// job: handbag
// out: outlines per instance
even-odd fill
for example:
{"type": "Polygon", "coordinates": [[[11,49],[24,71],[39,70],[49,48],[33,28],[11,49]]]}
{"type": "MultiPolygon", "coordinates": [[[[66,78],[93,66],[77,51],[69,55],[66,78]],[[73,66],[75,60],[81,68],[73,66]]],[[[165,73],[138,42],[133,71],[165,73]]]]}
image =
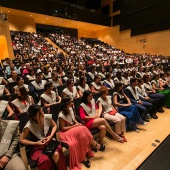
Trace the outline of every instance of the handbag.
{"type": "Polygon", "coordinates": [[[113,110],[109,112],[110,115],[114,115],[118,112],[115,110],[113,110]]]}
{"type": "Polygon", "coordinates": [[[53,139],[44,147],[44,148],[42,152],[42,154],[46,154],[47,156],[51,158],[53,155],[55,151],[60,143],[60,141],[53,139]]]}

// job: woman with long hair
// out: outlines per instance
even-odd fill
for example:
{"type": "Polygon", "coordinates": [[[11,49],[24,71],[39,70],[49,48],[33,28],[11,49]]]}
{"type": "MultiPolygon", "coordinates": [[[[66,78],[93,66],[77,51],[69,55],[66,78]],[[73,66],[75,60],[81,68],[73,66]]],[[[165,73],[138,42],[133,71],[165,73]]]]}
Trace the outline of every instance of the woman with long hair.
{"type": "Polygon", "coordinates": [[[32,96],[29,96],[27,91],[24,86],[20,86],[22,87],[17,87],[16,90],[17,97],[16,99],[12,101],[12,103],[14,106],[14,108],[12,109],[14,109],[16,114],[19,113],[27,112],[28,109],[30,105],[34,104],[34,100],[33,100],[32,96]]]}
{"type": "Polygon", "coordinates": [[[125,143],[126,141],[127,143],[127,141],[124,135],[124,134],[126,131],[126,124],[125,117],[117,112],[117,111],[114,107],[112,103],[112,96],[109,96],[108,93],[108,88],[104,86],[103,85],[100,89],[101,96],[99,97],[97,101],[98,105],[102,104],[102,110],[103,116],[106,120],[111,121],[115,123],[115,130],[116,134],[123,138],[125,143]]]}
{"type": "Polygon", "coordinates": [[[48,80],[53,83],[53,84],[56,89],[58,85],[59,86],[63,85],[61,78],[57,73],[57,72],[53,70],[51,74],[51,79],[48,80]]]}
{"type": "Polygon", "coordinates": [[[55,90],[54,92],[54,87],[52,83],[53,82],[46,82],[44,86],[44,88],[45,92],[42,94],[40,98],[41,98],[41,105],[47,108],[49,108],[51,105],[56,104],[61,102],[61,98],[55,90]]]}
{"type": "Polygon", "coordinates": [[[89,158],[94,155],[93,154],[91,151],[90,144],[97,149],[100,150],[105,149],[103,148],[102,148],[100,144],[99,144],[93,140],[93,137],[90,132],[87,128],[76,121],[74,112],[72,106],[73,104],[71,98],[67,97],[63,97],[61,103],[61,111],[59,114],[58,118],[59,122],[60,136],[61,141],[62,141],[68,144],[69,145],[70,161],[69,166],[71,167],[69,168],[70,170],[77,169],[81,169],[81,162],[87,167],[89,168],[90,167],[90,163],[89,158]]]}
{"type": "Polygon", "coordinates": [[[24,84],[24,80],[21,76],[17,76],[17,83],[19,84],[13,87],[15,93],[16,95],[16,89],[23,86],[25,87],[26,91],[29,91],[29,86],[26,84],[24,84]]]}
{"type": "Polygon", "coordinates": [[[80,96],[83,96],[84,91],[86,90],[90,90],[90,88],[88,84],[86,84],[86,78],[84,77],[80,77],[79,81],[79,85],[77,86],[77,90],[80,96]]]}
{"type": "Polygon", "coordinates": [[[22,133],[20,138],[20,142],[25,145],[30,146],[30,151],[29,153],[31,157],[34,161],[37,161],[38,169],[39,170],[52,170],[56,169],[57,166],[59,170],[67,170],[65,163],[65,158],[62,151],[60,144],[58,147],[52,155],[51,157],[50,157],[43,153],[44,148],[45,148],[56,134],[57,127],[56,123],[52,120],[52,115],[50,114],[44,114],[43,110],[40,106],[36,105],[31,105],[28,110],[28,114],[30,119],[25,126],[22,133]]]}
{"type": "Polygon", "coordinates": [[[123,90],[123,84],[120,82],[116,82],[115,85],[115,92],[113,93],[114,101],[115,106],[118,107],[118,112],[126,117],[127,117],[127,123],[128,127],[127,125],[128,130],[133,130],[138,132],[139,130],[137,129],[137,125],[140,124],[145,124],[140,115],[136,106],[132,104],[130,100],[126,95],[123,90]]]}
{"type": "Polygon", "coordinates": [[[80,97],[77,91],[76,86],[74,86],[74,83],[72,79],[68,79],[67,82],[67,86],[63,91],[62,96],[65,97],[65,96],[69,97],[73,99],[79,97],[80,97]]]}
{"type": "Polygon", "coordinates": [[[113,131],[108,123],[104,118],[100,118],[101,112],[102,112],[102,108],[97,106],[93,98],[92,93],[91,91],[84,91],[82,98],[82,102],[79,109],[80,117],[81,119],[85,121],[85,126],[90,129],[97,128],[100,130],[100,136],[99,143],[103,146],[101,147],[105,147],[103,143],[103,140],[106,134],[106,131],[110,133],[115,140],[122,143],[124,140],[114,132],[113,131]]]}
{"type": "Polygon", "coordinates": [[[98,93],[101,86],[101,81],[100,83],[101,77],[99,75],[95,75],[94,80],[91,84],[91,91],[94,93],[98,93]]]}

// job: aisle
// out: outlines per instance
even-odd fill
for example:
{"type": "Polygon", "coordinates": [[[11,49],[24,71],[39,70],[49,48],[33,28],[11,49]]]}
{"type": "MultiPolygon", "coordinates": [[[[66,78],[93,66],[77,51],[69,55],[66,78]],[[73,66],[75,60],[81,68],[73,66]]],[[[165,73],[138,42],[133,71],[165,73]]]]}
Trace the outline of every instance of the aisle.
{"type": "MultiPolygon", "coordinates": [[[[140,131],[139,133],[133,132],[127,132],[126,135],[128,142],[123,144],[112,140],[107,137],[105,139],[106,148],[105,152],[99,152],[95,153],[95,157],[91,159],[91,166],[90,170],[134,170],[153,152],[156,147],[152,146],[151,143],[155,143],[157,146],[161,144],[155,142],[156,138],[162,142],[170,133],[170,109],[168,109],[164,108],[165,112],[163,113],[158,113],[159,118],[157,120],[153,119],[146,125],[148,126],[138,126],[140,127],[140,131]]],[[[83,164],[82,169],[82,170],[86,170],[89,168],[86,168],[83,164]]]]}

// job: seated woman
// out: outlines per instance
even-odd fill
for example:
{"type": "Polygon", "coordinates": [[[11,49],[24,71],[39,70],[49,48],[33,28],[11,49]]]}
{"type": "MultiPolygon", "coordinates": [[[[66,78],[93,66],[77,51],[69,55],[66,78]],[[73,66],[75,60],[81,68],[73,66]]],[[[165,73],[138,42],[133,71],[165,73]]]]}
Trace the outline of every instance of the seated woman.
{"type": "Polygon", "coordinates": [[[109,73],[107,73],[106,76],[106,80],[104,80],[103,85],[109,88],[109,89],[113,89],[115,86],[114,82],[111,78],[111,74],[109,73]]]}
{"type": "Polygon", "coordinates": [[[166,74],[165,73],[161,73],[160,76],[159,82],[160,86],[164,88],[166,90],[170,90],[170,88],[169,84],[170,78],[167,78],[166,80],[166,74]]]}
{"type": "Polygon", "coordinates": [[[94,93],[98,93],[101,86],[101,81],[100,83],[101,77],[99,75],[95,75],[94,78],[94,82],[91,83],[91,91],[94,93]]]}
{"type": "Polygon", "coordinates": [[[93,98],[92,93],[91,91],[84,91],[82,99],[82,102],[79,109],[80,117],[81,119],[85,121],[85,126],[90,129],[94,128],[98,128],[100,131],[100,136],[99,143],[103,146],[101,147],[105,147],[103,143],[103,140],[105,136],[106,132],[106,131],[110,133],[114,139],[115,139],[119,142],[123,143],[124,142],[123,138],[122,138],[119,136],[114,132],[112,130],[110,126],[104,118],[100,118],[101,112],[102,112],[102,108],[100,107],[98,108],[93,98]]]}
{"type": "Polygon", "coordinates": [[[79,85],[77,86],[77,90],[80,96],[83,96],[84,91],[86,90],[90,90],[89,86],[88,85],[87,83],[86,85],[86,78],[84,77],[80,77],[79,81],[79,85]]]}
{"type": "Polygon", "coordinates": [[[67,82],[67,86],[63,91],[62,96],[65,97],[66,96],[72,98],[72,99],[80,97],[77,91],[76,86],[74,86],[74,83],[72,79],[68,79],[67,82]]]}
{"type": "Polygon", "coordinates": [[[120,82],[116,82],[115,85],[115,92],[113,94],[115,107],[116,105],[118,108],[118,112],[126,117],[127,117],[127,123],[128,127],[127,125],[128,130],[133,130],[138,132],[139,130],[137,129],[137,125],[140,124],[145,124],[140,115],[136,106],[132,104],[130,100],[123,91],[122,88],[123,90],[123,84],[120,82]]]}
{"type": "Polygon", "coordinates": [[[44,114],[43,110],[40,106],[36,105],[31,105],[28,110],[28,114],[30,119],[25,126],[22,133],[20,138],[20,142],[25,145],[29,145],[31,147],[30,154],[32,160],[37,161],[38,170],[52,170],[56,169],[57,166],[59,170],[67,170],[65,163],[65,158],[62,152],[62,150],[59,146],[52,156],[53,157],[48,157],[48,156],[42,153],[44,147],[48,145],[48,144],[56,134],[57,127],[56,123],[52,120],[52,115],[50,114],[44,114]],[[50,132],[50,127],[52,128],[50,132]]]}
{"type": "Polygon", "coordinates": [[[128,142],[127,141],[124,135],[124,132],[126,132],[126,126],[125,117],[118,113],[114,107],[113,108],[112,99],[111,101],[112,96],[108,96],[108,88],[104,86],[103,85],[100,89],[101,96],[99,97],[97,102],[99,106],[101,103],[103,110],[103,116],[106,120],[111,121],[115,123],[115,130],[116,134],[117,134],[124,139],[124,142],[128,142]]]}
{"type": "Polygon", "coordinates": [[[81,162],[87,167],[89,168],[90,167],[90,163],[89,158],[94,155],[93,154],[91,151],[90,146],[90,144],[97,149],[101,151],[105,149],[102,147],[93,140],[93,137],[88,129],[84,126],[77,122],[75,118],[74,113],[72,106],[72,102],[71,98],[67,97],[63,97],[61,103],[61,112],[60,112],[58,117],[59,119],[60,137],[61,141],[62,141],[68,144],[69,146],[70,160],[70,164],[69,162],[70,169],[81,169],[81,162]]]}
{"type": "Polygon", "coordinates": [[[25,87],[26,91],[29,91],[29,86],[26,84],[24,84],[24,79],[20,76],[17,77],[17,83],[19,84],[13,87],[15,93],[16,95],[16,89],[23,86],[25,87]]]}
{"type": "Polygon", "coordinates": [[[130,80],[129,73],[128,72],[124,72],[123,75],[122,80],[124,85],[126,85],[130,84],[130,80]]]}
{"type": "Polygon", "coordinates": [[[44,86],[45,92],[41,95],[40,99],[41,97],[41,102],[42,106],[47,107],[45,108],[49,108],[51,105],[56,104],[61,102],[61,97],[54,91],[54,87],[52,83],[53,82],[46,82],[44,86]]]}
{"type": "Polygon", "coordinates": [[[101,78],[106,78],[106,76],[105,73],[106,75],[105,71],[105,67],[103,66],[101,66],[98,74],[99,74],[101,78]]]}
{"type": "Polygon", "coordinates": [[[165,90],[164,87],[161,86],[161,82],[159,81],[160,77],[160,75],[159,74],[155,74],[152,81],[151,82],[152,87],[155,91],[156,89],[156,92],[160,94],[164,94],[165,96],[165,104],[167,108],[170,108],[170,90],[165,90]]]}
{"type": "Polygon", "coordinates": [[[53,83],[53,84],[56,89],[58,85],[59,86],[63,85],[61,78],[60,79],[56,71],[52,71],[51,75],[51,79],[48,80],[53,83]]]}
{"type": "Polygon", "coordinates": [[[10,82],[17,82],[17,72],[16,71],[12,71],[11,73],[11,77],[7,79],[9,83],[10,82]]]}
{"type": "Polygon", "coordinates": [[[44,78],[51,78],[51,72],[50,68],[46,66],[45,68],[44,66],[44,71],[43,76],[44,74],[44,78]]]}
{"type": "Polygon", "coordinates": [[[143,77],[144,83],[144,87],[146,92],[149,97],[157,101],[158,103],[159,101],[159,105],[157,105],[158,107],[158,112],[164,113],[162,112],[164,112],[163,107],[165,103],[165,95],[157,93],[156,92],[152,87],[150,80],[151,77],[148,75],[144,75],[143,77]]]}
{"type": "Polygon", "coordinates": [[[30,68],[28,72],[28,75],[26,75],[27,80],[30,81],[31,80],[35,80],[36,79],[35,75],[34,70],[30,68]]]}
{"type": "Polygon", "coordinates": [[[17,87],[16,90],[17,97],[16,99],[12,101],[13,106],[14,105],[13,109],[16,114],[20,113],[27,112],[28,109],[30,105],[34,104],[34,101],[31,95],[30,97],[27,92],[27,91],[24,86],[20,86],[22,87],[17,87]]]}
{"type": "Polygon", "coordinates": [[[0,96],[6,95],[10,95],[10,93],[6,87],[4,86],[6,85],[0,85],[0,96]]]}
{"type": "Polygon", "coordinates": [[[12,116],[14,113],[14,112],[9,104],[9,102],[4,100],[0,100],[0,115],[2,115],[2,117],[12,116]]]}

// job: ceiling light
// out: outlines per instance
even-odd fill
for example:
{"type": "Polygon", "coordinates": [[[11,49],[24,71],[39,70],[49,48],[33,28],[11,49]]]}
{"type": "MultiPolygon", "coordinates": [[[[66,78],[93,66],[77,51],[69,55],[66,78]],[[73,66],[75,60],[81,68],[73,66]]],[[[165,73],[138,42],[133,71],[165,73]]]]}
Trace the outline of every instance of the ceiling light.
{"type": "Polygon", "coordinates": [[[32,16],[31,14],[30,16],[32,16]]]}
{"type": "Polygon", "coordinates": [[[6,11],[9,13],[11,11],[6,11]]]}

